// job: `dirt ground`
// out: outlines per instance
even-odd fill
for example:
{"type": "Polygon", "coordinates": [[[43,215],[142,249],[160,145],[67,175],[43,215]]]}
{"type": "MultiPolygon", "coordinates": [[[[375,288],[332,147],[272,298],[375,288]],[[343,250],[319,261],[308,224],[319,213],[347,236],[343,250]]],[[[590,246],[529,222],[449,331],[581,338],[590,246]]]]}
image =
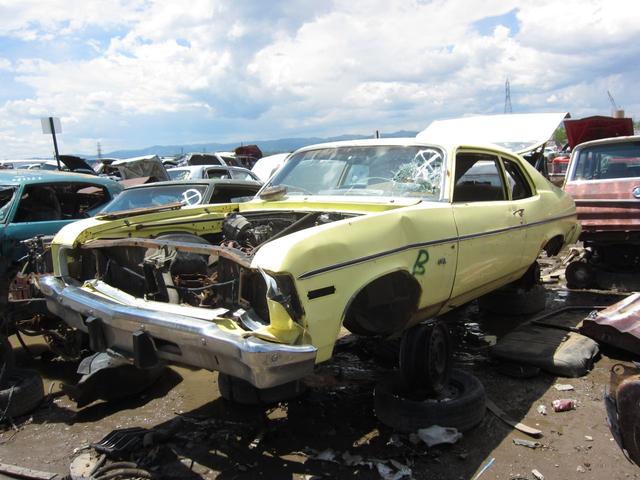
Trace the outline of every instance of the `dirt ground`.
{"type": "MultiPolygon", "coordinates": [[[[376,420],[372,392],[377,378],[393,367],[387,345],[346,335],[340,340],[333,360],[305,380],[309,390],[301,398],[275,407],[243,407],[227,403],[219,397],[214,373],[171,366],[152,387],[136,398],[112,403],[98,402],[81,409],[60,392],[60,382],[74,382],[76,364],[29,357],[15,344],[19,363],[40,371],[45,379],[45,391],[52,393],[32,416],[15,419],[15,426],[5,425],[0,434],[0,462],[66,475],[73,458],[116,428],[141,427],[161,432],[125,456],[153,472],[158,478],[281,479],[340,478],[382,478],[378,468],[389,468],[389,478],[403,466],[409,467],[413,479],[472,479],[491,458],[496,459],[480,479],[534,479],[533,468],[543,474],[545,479],[621,479],[640,478],[640,469],[627,461],[613,439],[607,424],[602,395],[612,366],[618,362],[631,360],[619,352],[604,350],[594,369],[583,378],[560,379],[545,373],[529,380],[515,379],[496,373],[494,362],[488,357],[488,345],[525,319],[481,314],[473,304],[448,320],[458,342],[456,365],[479,376],[490,398],[515,419],[544,431],[537,449],[514,445],[514,439],[532,439],[508,426],[488,411],[481,424],[453,445],[429,448],[409,435],[396,433],[376,420]],[[577,409],[555,414],[550,403],[556,398],[576,398],[577,409]],[[576,391],[558,392],[553,386],[557,383],[570,383],[576,391]],[[547,406],[547,416],[537,413],[539,404],[547,406]]],[[[548,309],[567,305],[612,304],[620,297],[583,293],[571,293],[548,289],[548,309]]],[[[572,312],[576,322],[589,312],[572,312]]],[[[45,349],[31,345],[36,355],[45,349]]]]}

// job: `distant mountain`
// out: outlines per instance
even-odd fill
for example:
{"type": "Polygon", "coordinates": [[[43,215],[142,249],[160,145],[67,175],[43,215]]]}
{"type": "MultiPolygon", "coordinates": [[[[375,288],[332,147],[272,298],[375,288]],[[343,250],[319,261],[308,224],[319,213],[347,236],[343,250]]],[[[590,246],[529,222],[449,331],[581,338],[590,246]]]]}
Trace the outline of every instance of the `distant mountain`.
{"type": "MultiPolygon", "coordinates": [[[[158,145],[135,150],[120,150],[101,154],[103,157],[120,158],[127,158],[155,154],[159,156],[171,156],[183,153],[198,152],[232,151],[243,143],[245,145],[254,144],[258,145],[264,155],[285,152],[290,152],[304,146],[320,143],[347,140],[352,140],[372,138],[371,135],[347,135],[324,138],[311,137],[309,138],[289,138],[273,140],[260,140],[229,143],[208,143],[200,144],[168,145],[166,146],[158,145]]],[[[415,137],[418,132],[402,131],[390,133],[381,133],[382,138],[415,137]]],[[[83,158],[97,158],[97,155],[83,156],[83,158]]]]}

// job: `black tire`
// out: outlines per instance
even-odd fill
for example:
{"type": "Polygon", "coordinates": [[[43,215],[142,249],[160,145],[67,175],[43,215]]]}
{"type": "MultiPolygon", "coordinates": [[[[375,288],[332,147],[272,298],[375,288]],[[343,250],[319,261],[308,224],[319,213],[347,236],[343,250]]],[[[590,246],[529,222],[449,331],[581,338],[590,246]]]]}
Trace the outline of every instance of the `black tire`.
{"type": "Polygon", "coordinates": [[[295,398],[301,395],[305,392],[305,385],[299,380],[290,382],[277,386],[264,389],[260,389],[245,380],[220,372],[218,375],[218,387],[222,398],[228,401],[244,405],[269,405],[295,398]]]}
{"type": "Polygon", "coordinates": [[[486,295],[478,299],[478,305],[480,309],[496,314],[509,316],[528,315],[539,312],[545,309],[546,305],[546,291],[542,285],[537,285],[530,289],[515,289],[509,288],[501,289],[486,295]]]}
{"type": "Polygon", "coordinates": [[[577,261],[571,263],[566,267],[565,274],[567,285],[568,288],[575,289],[586,289],[593,286],[595,278],[595,272],[593,267],[589,263],[577,261]]]}
{"type": "Polygon", "coordinates": [[[415,399],[411,397],[413,390],[408,388],[401,375],[395,372],[385,377],[376,385],[374,393],[375,412],[378,419],[386,425],[403,432],[412,432],[434,425],[445,427],[452,427],[462,431],[469,430],[481,422],[484,416],[486,407],[486,395],[482,383],[473,375],[464,371],[453,369],[447,389],[437,399],[415,399]]]}
{"type": "Polygon", "coordinates": [[[2,385],[3,380],[9,372],[13,369],[15,364],[14,353],[13,349],[8,339],[4,334],[0,334],[0,385],[2,385]]]}
{"type": "Polygon", "coordinates": [[[418,389],[423,389],[427,395],[436,395],[443,391],[450,378],[452,367],[452,349],[451,340],[447,329],[440,321],[426,324],[419,324],[404,333],[400,347],[399,365],[406,384],[418,389]]]}
{"type": "Polygon", "coordinates": [[[0,417],[5,417],[0,419],[17,417],[28,413],[35,409],[40,403],[44,397],[44,388],[41,376],[35,370],[19,369],[13,369],[0,387],[0,417]]]}

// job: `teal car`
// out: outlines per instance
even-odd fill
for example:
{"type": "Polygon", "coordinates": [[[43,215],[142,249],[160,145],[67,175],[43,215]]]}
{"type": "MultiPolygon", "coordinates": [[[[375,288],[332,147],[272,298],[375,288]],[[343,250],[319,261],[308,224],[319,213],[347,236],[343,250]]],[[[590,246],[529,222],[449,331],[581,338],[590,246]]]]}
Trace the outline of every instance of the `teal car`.
{"type": "Polygon", "coordinates": [[[97,176],[66,172],[35,170],[6,169],[0,171],[0,288],[0,311],[7,300],[8,279],[13,278],[18,262],[27,253],[22,241],[39,235],[54,235],[64,226],[79,219],[90,217],[99,211],[103,206],[114,198],[123,188],[117,181],[97,176]]]}

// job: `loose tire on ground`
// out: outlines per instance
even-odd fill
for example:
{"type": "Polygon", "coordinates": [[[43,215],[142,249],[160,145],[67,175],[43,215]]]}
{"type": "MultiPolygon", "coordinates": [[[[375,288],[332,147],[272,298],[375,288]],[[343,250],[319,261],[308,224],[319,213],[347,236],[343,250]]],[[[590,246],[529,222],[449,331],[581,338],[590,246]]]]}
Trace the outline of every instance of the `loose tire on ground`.
{"type": "Polygon", "coordinates": [[[9,418],[17,417],[28,413],[35,409],[40,403],[44,397],[44,389],[42,379],[37,371],[25,369],[13,369],[6,377],[2,385],[0,385],[0,417],[9,418]]]}
{"type": "Polygon", "coordinates": [[[472,428],[482,421],[486,407],[486,397],[483,385],[476,377],[467,372],[454,369],[447,389],[436,399],[423,399],[411,398],[413,390],[407,386],[399,373],[395,372],[385,377],[376,385],[374,393],[375,413],[379,420],[386,425],[403,432],[412,432],[434,425],[456,428],[460,431],[466,431],[472,428]]]}
{"type": "Polygon", "coordinates": [[[511,316],[524,315],[528,315],[542,311],[546,306],[546,292],[543,286],[536,285],[530,289],[515,289],[509,288],[501,289],[483,296],[478,299],[478,305],[481,310],[485,310],[495,314],[511,316]]]}
{"type": "Polygon", "coordinates": [[[305,390],[304,384],[298,380],[273,387],[262,389],[257,388],[247,381],[230,375],[219,372],[218,377],[218,387],[222,398],[231,402],[246,405],[269,405],[295,398],[303,394],[305,390]]]}

